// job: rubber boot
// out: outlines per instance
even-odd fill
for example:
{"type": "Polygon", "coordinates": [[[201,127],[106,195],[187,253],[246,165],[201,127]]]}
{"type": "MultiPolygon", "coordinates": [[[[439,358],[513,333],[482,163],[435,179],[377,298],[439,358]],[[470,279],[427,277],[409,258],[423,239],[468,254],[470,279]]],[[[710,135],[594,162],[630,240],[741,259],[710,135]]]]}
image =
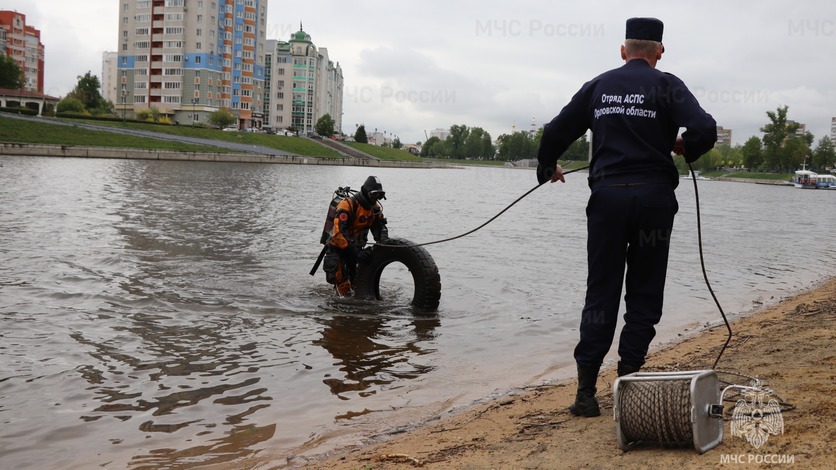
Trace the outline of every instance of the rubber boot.
{"type": "Polygon", "coordinates": [[[625,364],[619,361],[617,367],[617,372],[618,378],[632,373],[639,372],[640,367],[633,366],[625,364]]]}
{"type": "Polygon", "coordinates": [[[352,291],[352,286],[350,281],[344,281],[336,286],[336,289],[339,295],[344,297],[349,296],[351,295],[352,291]]]}
{"type": "Polygon", "coordinates": [[[599,405],[595,396],[597,379],[600,367],[585,367],[577,365],[578,375],[578,389],[575,403],[570,405],[569,409],[572,414],[576,416],[591,417],[600,416],[600,410],[599,405]]]}

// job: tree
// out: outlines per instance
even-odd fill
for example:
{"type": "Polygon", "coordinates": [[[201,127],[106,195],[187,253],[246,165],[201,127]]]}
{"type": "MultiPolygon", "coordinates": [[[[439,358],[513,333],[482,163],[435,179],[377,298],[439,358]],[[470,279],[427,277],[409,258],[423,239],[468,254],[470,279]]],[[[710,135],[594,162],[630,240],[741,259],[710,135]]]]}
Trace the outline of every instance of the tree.
{"type": "Polygon", "coordinates": [[[741,149],[744,165],[750,169],[759,169],[764,162],[762,151],[762,144],[760,139],[756,136],[751,136],[744,144],[741,149]]]}
{"type": "Polygon", "coordinates": [[[478,127],[471,129],[464,141],[460,158],[480,158],[493,159],[495,152],[495,150],[491,142],[490,134],[483,130],[482,128],[478,127]]]}
{"type": "Polygon", "coordinates": [[[315,128],[316,132],[320,135],[326,137],[332,136],[335,132],[335,122],[333,118],[329,114],[325,114],[316,121],[315,128]]]}
{"type": "Polygon", "coordinates": [[[78,81],[74,89],[68,95],[81,101],[89,112],[96,114],[100,112],[107,111],[106,102],[99,92],[101,85],[97,76],[88,71],[84,76],[77,76],[78,81]]]}
{"type": "Polygon", "coordinates": [[[580,138],[573,142],[560,158],[565,160],[578,161],[589,161],[589,143],[584,133],[580,138]]]}
{"type": "Polygon", "coordinates": [[[392,147],[396,149],[400,149],[404,146],[403,145],[400,140],[399,137],[396,137],[393,142],[392,147]]]}
{"type": "Polygon", "coordinates": [[[787,119],[788,106],[784,105],[774,112],[770,111],[766,113],[771,122],[760,129],[764,134],[763,141],[765,162],[769,168],[781,170],[790,170],[799,166],[809,154],[809,146],[812,141],[812,134],[806,133],[802,136],[797,135],[799,124],[787,119]]]}
{"type": "Polygon", "coordinates": [[[212,125],[219,128],[224,128],[229,126],[236,122],[236,118],[232,113],[229,108],[221,108],[209,114],[208,122],[212,125]]]}
{"type": "Polygon", "coordinates": [[[464,151],[465,141],[469,135],[470,131],[466,125],[452,125],[449,130],[450,133],[445,141],[445,147],[450,157],[458,159],[465,158],[464,151]]]}
{"type": "Polygon", "coordinates": [[[499,159],[508,161],[521,159],[532,158],[536,157],[536,151],[539,141],[535,142],[528,131],[518,131],[511,134],[504,134],[499,136],[497,140],[499,145],[498,154],[499,159]]]}
{"type": "Polygon", "coordinates": [[[441,142],[437,136],[433,136],[426,140],[422,147],[420,154],[421,157],[428,157],[439,156],[432,152],[433,146],[436,144],[441,142]]]}
{"type": "Polygon", "coordinates": [[[834,150],[834,146],[832,140],[828,137],[822,137],[813,151],[812,156],[812,163],[815,168],[822,170],[833,168],[836,163],[836,150],[834,150]]]}
{"type": "Polygon", "coordinates": [[[357,142],[362,143],[368,143],[368,139],[365,128],[364,124],[361,124],[357,129],[354,136],[354,140],[357,142]]]}
{"type": "Polygon", "coordinates": [[[0,53],[0,88],[11,89],[22,89],[25,83],[24,79],[23,72],[15,60],[0,53]]]}
{"type": "Polygon", "coordinates": [[[62,113],[84,113],[85,109],[84,104],[78,99],[71,96],[67,96],[58,103],[57,108],[57,112],[62,113]]]}

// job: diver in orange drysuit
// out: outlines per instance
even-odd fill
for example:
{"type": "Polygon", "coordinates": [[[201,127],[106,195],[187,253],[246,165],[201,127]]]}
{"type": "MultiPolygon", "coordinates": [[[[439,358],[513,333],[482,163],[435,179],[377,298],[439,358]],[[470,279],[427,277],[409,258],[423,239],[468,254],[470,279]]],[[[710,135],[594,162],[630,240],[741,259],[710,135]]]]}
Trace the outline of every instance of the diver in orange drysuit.
{"type": "Polygon", "coordinates": [[[371,248],[364,249],[370,229],[375,241],[382,242],[388,238],[388,231],[379,200],[386,199],[380,179],[375,176],[369,176],[362,186],[360,192],[342,200],[338,205],[330,238],[327,243],[327,250],[323,265],[327,282],[334,284],[338,293],[345,296],[350,294],[358,263],[367,262],[371,256],[371,248]]]}

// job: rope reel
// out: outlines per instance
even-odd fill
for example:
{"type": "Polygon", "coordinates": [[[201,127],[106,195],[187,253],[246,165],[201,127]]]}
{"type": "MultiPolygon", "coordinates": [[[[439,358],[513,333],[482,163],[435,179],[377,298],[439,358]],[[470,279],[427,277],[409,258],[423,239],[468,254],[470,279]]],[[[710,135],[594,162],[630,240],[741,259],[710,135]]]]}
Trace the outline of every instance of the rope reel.
{"type": "Polygon", "coordinates": [[[614,384],[614,416],[620,448],[625,451],[640,445],[655,445],[680,448],[693,446],[700,454],[718,445],[722,441],[723,433],[722,410],[718,417],[717,408],[721,402],[718,378],[714,370],[696,371],[648,373],[636,373],[618,378],[614,384]]]}

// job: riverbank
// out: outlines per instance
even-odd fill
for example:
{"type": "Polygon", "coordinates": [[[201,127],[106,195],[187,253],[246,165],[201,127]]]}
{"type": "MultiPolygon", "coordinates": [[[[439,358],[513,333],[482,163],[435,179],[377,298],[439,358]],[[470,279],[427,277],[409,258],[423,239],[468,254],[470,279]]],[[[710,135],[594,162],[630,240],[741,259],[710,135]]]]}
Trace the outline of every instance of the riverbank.
{"type": "MultiPolygon", "coordinates": [[[[835,442],[836,400],[834,396],[834,368],[836,357],[833,341],[836,324],[836,279],[831,279],[811,290],[788,298],[775,305],[736,321],[732,325],[734,335],[718,366],[721,380],[749,386],[747,377],[758,377],[783,400],[783,434],[771,435],[759,449],[744,438],[731,436],[728,414],[724,427],[723,443],[702,455],[691,449],[663,449],[651,447],[622,453],[618,445],[612,415],[612,385],[615,375],[613,370],[603,370],[598,382],[598,396],[602,406],[602,416],[594,418],[574,418],[565,410],[573,399],[576,382],[568,381],[529,389],[418,427],[402,434],[377,436],[361,447],[350,447],[321,460],[271,458],[267,451],[256,461],[249,461],[233,468],[254,468],[262,464],[314,469],[403,469],[419,467],[433,469],[548,469],[575,468],[618,469],[677,467],[686,469],[727,468],[745,464],[745,468],[776,468],[790,462],[801,468],[836,468],[835,442]]],[[[646,366],[646,371],[698,370],[710,368],[726,338],[727,330],[721,325],[651,353],[646,366]]],[[[736,404],[726,401],[727,414],[736,404]]]]}
{"type": "Polygon", "coordinates": [[[273,155],[250,153],[194,152],[110,147],[96,147],[7,143],[6,143],[0,143],[0,156],[28,156],[74,158],[99,158],[122,159],[225,162],[248,163],[287,164],[345,166],[387,167],[408,168],[450,168],[450,165],[434,162],[377,160],[351,157],[332,158],[291,155],[273,155]]]}

